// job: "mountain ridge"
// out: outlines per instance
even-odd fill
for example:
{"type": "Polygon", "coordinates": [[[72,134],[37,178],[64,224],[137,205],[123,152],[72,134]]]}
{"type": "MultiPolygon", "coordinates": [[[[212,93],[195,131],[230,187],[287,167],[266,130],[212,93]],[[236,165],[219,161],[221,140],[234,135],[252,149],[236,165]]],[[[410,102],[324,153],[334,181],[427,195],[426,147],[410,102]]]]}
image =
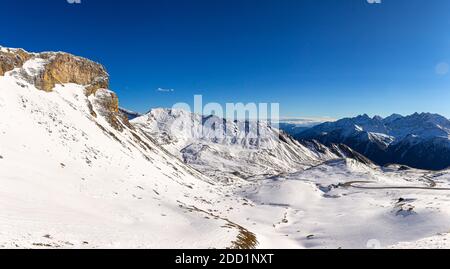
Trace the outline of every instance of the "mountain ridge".
{"type": "Polygon", "coordinates": [[[386,118],[376,116],[372,118],[366,114],[351,118],[345,118],[335,122],[324,123],[311,128],[296,135],[295,138],[307,140],[314,139],[326,144],[337,143],[343,143],[359,152],[380,165],[385,165],[391,163],[403,164],[418,168],[432,170],[439,170],[444,169],[450,166],[450,159],[448,158],[450,143],[450,120],[438,114],[428,113],[416,113],[406,116],[402,116],[398,114],[394,114],[386,118]]]}

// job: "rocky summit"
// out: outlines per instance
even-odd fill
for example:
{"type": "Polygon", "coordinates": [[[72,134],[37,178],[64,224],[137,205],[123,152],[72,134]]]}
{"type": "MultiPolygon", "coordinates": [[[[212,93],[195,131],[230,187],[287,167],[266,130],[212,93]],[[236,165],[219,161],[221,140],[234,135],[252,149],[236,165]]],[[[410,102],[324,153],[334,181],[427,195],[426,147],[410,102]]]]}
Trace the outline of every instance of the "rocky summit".
{"type": "MultiPolygon", "coordinates": [[[[83,86],[85,95],[95,97],[93,101],[101,108],[99,111],[113,127],[119,130],[123,130],[123,125],[129,125],[127,116],[119,111],[119,100],[117,96],[113,91],[109,90],[109,76],[104,66],[91,60],[63,52],[53,52],[31,53],[21,49],[17,49],[0,47],[0,76],[5,76],[7,72],[12,76],[32,85],[38,89],[47,92],[52,92],[57,84],[63,85],[70,83],[83,86]]],[[[91,109],[91,115],[95,117],[98,114],[91,109]]],[[[89,107],[92,108],[92,104],[88,103],[89,107]]]]}
{"type": "Polygon", "coordinates": [[[75,56],[69,53],[57,52],[29,53],[22,49],[16,49],[2,48],[0,52],[0,75],[2,76],[7,72],[19,68],[23,68],[25,63],[29,60],[40,63],[39,68],[34,68],[32,75],[23,70],[19,70],[23,77],[31,81],[38,89],[49,92],[54,88],[56,84],[72,83],[86,86],[86,95],[94,94],[100,88],[109,89],[109,76],[104,67],[100,64],[84,58],[75,56]]]}

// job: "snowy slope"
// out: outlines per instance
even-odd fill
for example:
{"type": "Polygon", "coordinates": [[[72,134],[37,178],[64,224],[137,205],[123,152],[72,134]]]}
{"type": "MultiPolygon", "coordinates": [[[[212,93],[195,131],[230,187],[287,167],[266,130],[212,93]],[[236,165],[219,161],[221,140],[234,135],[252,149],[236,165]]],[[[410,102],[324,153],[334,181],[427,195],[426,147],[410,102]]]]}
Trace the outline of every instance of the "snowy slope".
{"type": "MultiPolygon", "coordinates": [[[[221,214],[227,218],[249,228],[257,236],[260,247],[303,248],[355,248],[390,247],[401,242],[413,242],[447,231],[450,226],[449,174],[445,172],[440,173],[411,169],[407,167],[394,165],[382,168],[376,167],[362,157],[358,159],[316,157],[315,161],[305,160],[302,167],[293,165],[291,171],[285,170],[277,174],[273,171],[263,174],[245,167],[246,171],[254,174],[245,181],[229,185],[233,190],[233,197],[242,197],[246,200],[243,206],[235,205],[221,214]]],[[[230,168],[239,169],[241,163],[246,165],[252,162],[245,154],[251,150],[262,150],[248,143],[246,139],[234,140],[227,137],[219,141],[214,139],[207,130],[205,135],[199,136],[200,130],[194,128],[195,132],[190,132],[193,121],[202,122],[205,118],[183,111],[157,109],[146,115],[131,122],[144,130],[150,135],[158,137],[174,155],[179,154],[200,171],[222,168],[222,174],[231,173],[230,168]],[[204,148],[215,148],[214,153],[197,156],[195,152],[188,152],[196,162],[186,158],[186,148],[192,149],[193,145],[204,148]],[[231,148],[238,152],[227,164],[222,154],[231,148]]],[[[302,144],[310,152],[322,152],[318,148],[324,145],[317,144],[306,147],[302,144]]],[[[343,149],[330,147],[326,149],[335,152],[343,149]]],[[[253,166],[258,165],[258,159],[253,158],[253,166]]],[[[277,154],[278,150],[275,146],[271,152],[277,154]]],[[[284,142],[281,138],[281,148],[285,147],[284,142]]],[[[228,129],[236,130],[232,124],[228,129]]],[[[261,148],[264,149],[264,143],[260,142],[261,148]]],[[[224,124],[228,123],[220,120],[224,124]]]]}
{"type": "Polygon", "coordinates": [[[20,68],[13,69],[0,78],[0,247],[36,248],[40,247],[83,248],[135,248],[214,247],[221,248],[235,246],[236,238],[243,228],[224,219],[211,217],[211,202],[222,198],[225,193],[209,179],[169,155],[148,137],[118,119],[120,128],[113,128],[105,114],[104,102],[113,93],[105,89],[99,89],[94,95],[86,96],[84,86],[73,84],[56,85],[52,92],[41,91],[28,81],[41,71],[46,61],[35,55],[20,68]]]}
{"type": "MultiPolygon", "coordinates": [[[[246,201],[241,205],[235,205],[222,213],[226,218],[239,223],[253,232],[258,239],[259,247],[302,248],[381,248],[392,247],[401,242],[413,242],[448,231],[450,227],[450,177],[447,171],[439,173],[412,169],[404,166],[394,165],[381,168],[376,166],[357,153],[353,153],[353,159],[335,157],[352,156],[352,151],[337,153],[346,149],[335,145],[327,148],[318,143],[299,144],[306,150],[301,151],[303,156],[310,156],[308,152],[318,153],[323,152],[331,153],[304,160],[300,166],[290,163],[291,154],[286,156],[287,169],[274,170],[264,173],[258,173],[260,159],[248,156],[246,152],[259,151],[268,166],[274,165],[269,157],[264,154],[264,146],[271,149],[269,152],[275,155],[275,159],[281,159],[279,152],[289,146],[297,150],[290,140],[283,141],[286,136],[281,135],[279,143],[267,143],[276,147],[265,146],[265,139],[256,147],[245,138],[233,140],[233,136],[226,136],[221,140],[214,139],[209,130],[200,132],[201,124],[192,124],[204,122],[204,117],[182,111],[157,109],[131,122],[159,141],[170,151],[180,157],[200,171],[221,170],[221,176],[238,171],[244,171],[252,175],[237,184],[228,184],[233,191],[232,197],[243,197],[246,201]],[[232,158],[227,158],[230,151],[235,153],[232,158]],[[201,149],[197,151],[190,151],[194,146],[201,149]]],[[[217,119],[217,124],[231,125],[224,129],[237,130],[239,123],[217,119]]],[[[216,178],[218,172],[210,174],[216,178]]]]}
{"type": "MultiPolygon", "coordinates": [[[[268,228],[261,224],[270,223],[275,235],[267,239],[271,243],[276,239],[285,238],[285,247],[302,248],[326,248],[330,249],[345,248],[378,248],[410,246],[416,246],[414,242],[442,233],[447,233],[450,227],[450,185],[448,173],[430,175],[426,172],[418,170],[400,171],[394,168],[388,171],[372,168],[352,160],[336,160],[296,173],[269,178],[243,189],[241,194],[255,204],[245,212],[255,224],[253,228],[254,233],[268,228]],[[438,182],[436,188],[448,188],[444,190],[429,188],[430,184],[426,178],[433,178],[438,182]],[[402,244],[395,246],[400,242],[412,242],[402,244]],[[362,182],[350,184],[355,181],[362,182]]],[[[440,246],[449,246],[444,241],[442,235],[440,246]]],[[[428,244],[431,248],[437,244],[428,244]]],[[[266,242],[261,238],[261,243],[266,242]]]]}

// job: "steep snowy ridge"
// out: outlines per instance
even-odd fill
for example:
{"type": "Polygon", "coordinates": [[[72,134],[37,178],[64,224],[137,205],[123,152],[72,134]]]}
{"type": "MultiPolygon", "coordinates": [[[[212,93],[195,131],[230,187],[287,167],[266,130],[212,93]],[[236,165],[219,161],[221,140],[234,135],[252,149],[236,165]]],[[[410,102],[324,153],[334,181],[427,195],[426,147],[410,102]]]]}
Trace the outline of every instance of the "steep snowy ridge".
{"type": "Polygon", "coordinates": [[[342,143],[347,145],[381,165],[392,163],[396,163],[403,164],[418,168],[435,170],[444,169],[450,166],[450,120],[437,114],[425,113],[416,113],[406,117],[396,114],[384,119],[377,116],[371,118],[367,115],[343,119],[336,122],[325,123],[307,130],[297,135],[296,138],[301,139],[314,139],[326,144],[337,143],[342,143]]]}
{"type": "MultiPolygon", "coordinates": [[[[22,66],[16,67],[0,76],[0,194],[0,247],[36,248],[41,247],[64,248],[90,248],[105,247],[110,248],[223,247],[237,247],[236,237],[244,228],[223,218],[214,218],[209,215],[212,210],[211,202],[222,199],[227,192],[210,179],[197,172],[169,154],[145,134],[134,128],[118,110],[118,99],[109,89],[99,88],[94,91],[88,90],[96,81],[82,85],[70,83],[57,84],[49,91],[39,90],[33,83],[46,67],[46,55],[33,54],[22,66]]],[[[76,66],[71,62],[70,70],[75,71],[76,66]]],[[[84,68],[83,60],[79,63],[84,68]]]]}

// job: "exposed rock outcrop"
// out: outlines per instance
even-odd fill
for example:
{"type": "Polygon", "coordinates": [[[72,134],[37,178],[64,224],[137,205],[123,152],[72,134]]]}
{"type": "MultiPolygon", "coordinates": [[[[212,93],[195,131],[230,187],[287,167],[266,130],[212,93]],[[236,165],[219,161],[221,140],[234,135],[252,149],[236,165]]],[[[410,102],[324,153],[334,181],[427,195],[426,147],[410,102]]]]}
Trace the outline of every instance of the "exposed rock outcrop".
{"type": "Polygon", "coordinates": [[[116,94],[109,90],[109,76],[104,67],[100,64],[84,58],[75,56],[71,54],[60,52],[29,53],[21,49],[11,49],[0,47],[0,76],[4,76],[7,72],[12,71],[9,75],[19,77],[24,80],[33,85],[38,89],[47,92],[52,92],[56,84],[61,84],[72,83],[84,86],[86,96],[91,97],[88,106],[93,117],[97,117],[99,113],[105,118],[112,127],[120,131],[126,126],[132,128],[128,121],[128,117],[119,110],[119,100],[116,94]],[[95,105],[96,111],[94,110],[95,105]]]}
{"type": "Polygon", "coordinates": [[[44,70],[40,75],[36,86],[40,89],[48,92],[52,90],[56,84],[73,83],[86,86],[86,94],[89,95],[93,94],[99,89],[109,89],[109,78],[108,74],[103,66],[92,61],[65,53],[44,53],[39,55],[40,57],[48,60],[48,64],[46,64],[44,70]]]}
{"type": "Polygon", "coordinates": [[[128,117],[119,110],[119,100],[116,94],[109,90],[103,88],[96,91],[93,96],[93,101],[95,106],[99,112],[108,122],[111,126],[117,130],[121,131],[124,129],[124,125],[133,130],[133,128],[129,122],[128,117]]]}
{"type": "Polygon", "coordinates": [[[75,56],[71,54],[59,52],[29,53],[21,49],[12,49],[2,48],[0,51],[0,76],[4,76],[6,72],[11,71],[17,68],[21,68],[29,60],[40,60],[45,63],[39,71],[31,77],[25,75],[26,79],[31,82],[39,89],[48,92],[52,91],[56,84],[73,83],[86,86],[86,95],[92,95],[99,89],[109,89],[109,76],[104,67],[100,64],[87,59],[75,56]]]}
{"type": "Polygon", "coordinates": [[[0,76],[2,76],[7,72],[12,70],[15,68],[22,67],[24,63],[32,57],[32,55],[28,53],[21,49],[10,49],[2,48],[0,51],[0,76]]]}

